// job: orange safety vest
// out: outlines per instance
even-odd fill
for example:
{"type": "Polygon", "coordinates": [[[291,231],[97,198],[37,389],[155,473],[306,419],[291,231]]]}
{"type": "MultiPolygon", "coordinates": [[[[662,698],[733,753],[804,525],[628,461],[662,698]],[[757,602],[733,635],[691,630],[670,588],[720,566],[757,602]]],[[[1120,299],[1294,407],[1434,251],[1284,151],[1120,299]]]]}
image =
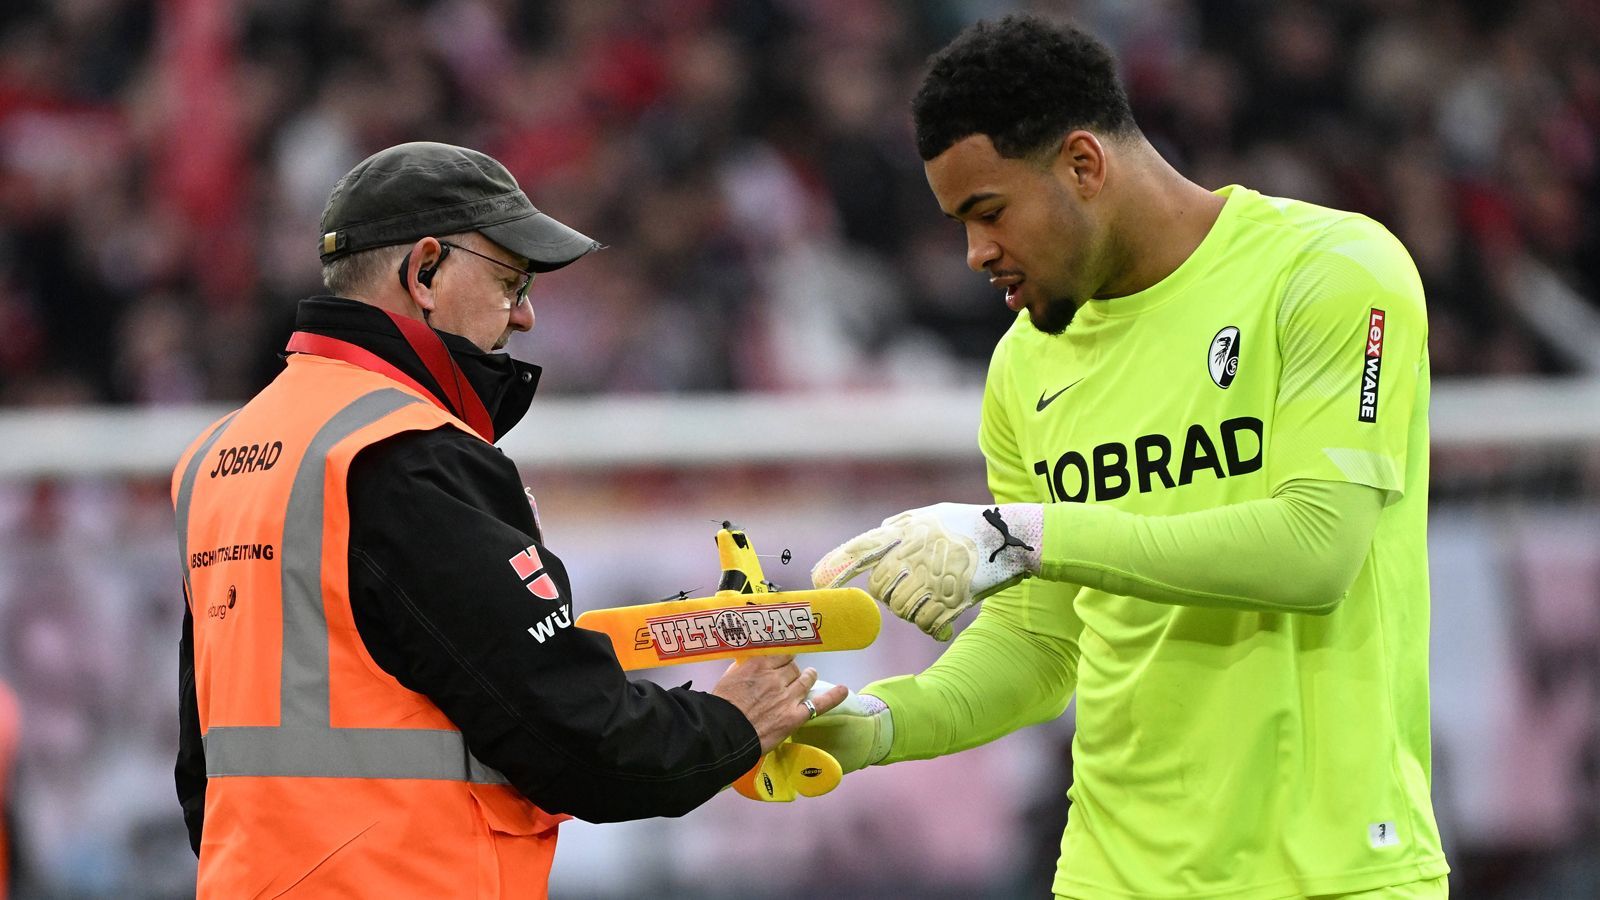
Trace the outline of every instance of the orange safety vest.
{"type": "Polygon", "coordinates": [[[405,689],[371,659],[354,625],[347,578],[349,525],[346,482],[350,463],[361,449],[401,432],[451,427],[474,433],[421,389],[370,369],[383,367],[303,354],[291,356],[283,373],[245,407],[210,427],[185,453],[174,472],[173,492],[194,640],[195,686],[208,775],[197,893],[205,896],[545,897],[561,816],[548,815],[471,755],[459,730],[426,696],[405,689]]]}
{"type": "MultiPolygon", "coordinates": [[[[10,780],[19,738],[19,713],[15,697],[4,683],[0,683],[0,810],[4,809],[10,796],[11,785],[10,780]]],[[[11,870],[11,836],[6,832],[4,816],[0,816],[0,900],[4,900],[8,896],[11,870]]]]}

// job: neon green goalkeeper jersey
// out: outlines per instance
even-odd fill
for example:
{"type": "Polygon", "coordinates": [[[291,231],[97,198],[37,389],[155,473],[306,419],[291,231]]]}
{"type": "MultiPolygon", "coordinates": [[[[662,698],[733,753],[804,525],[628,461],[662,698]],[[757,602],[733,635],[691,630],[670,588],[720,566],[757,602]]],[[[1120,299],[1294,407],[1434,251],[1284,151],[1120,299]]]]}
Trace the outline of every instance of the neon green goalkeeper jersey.
{"type": "Polygon", "coordinates": [[[1363,567],[1336,610],[1324,616],[1162,604],[1053,581],[1051,559],[1069,551],[1052,545],[1051,515],[1071,510],[1047,506],[1042,573],[992,604],[1024,629],[1077,641],[1077,721],[1071,806],[1054,888],[1070,898],[1279,898],[1341,892],[1437,876],[1448,871],[1431,808],[1428,667],[1429,594],[1425,545],[1428,467],[1426,318],[1420,281],[1406,250],[1382,226],[1364,217],[1230,187],[1218,221],[1191,257],[1160,283],[1134,296],[1088,302],[1061,336],[1038,333],[1023,312],[996,349],[986,390],[980,439],[997,501],[1104,504],[1146,516],[1174,515],[1264,498],[1291,480],[1352,482],[1384,490],[1386,502],[1363,567]]]}

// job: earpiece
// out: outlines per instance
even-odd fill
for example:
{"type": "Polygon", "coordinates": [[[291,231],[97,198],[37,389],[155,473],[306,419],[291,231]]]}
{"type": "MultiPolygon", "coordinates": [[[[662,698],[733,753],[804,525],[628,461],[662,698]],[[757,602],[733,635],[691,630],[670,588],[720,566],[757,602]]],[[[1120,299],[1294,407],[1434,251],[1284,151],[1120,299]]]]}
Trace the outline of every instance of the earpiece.
{"type": "MultiPolygon", "coordinates": [[[[451,248],[449,244],[444,244],[438,257],[431,265],[420,267],[416,277],[417,283],[426,287],[430,287],[436,272],[449,253],[451,248]]],[[[409,269],[410,251],[402,258],[398,274],[403,288],[409,289],[407,274],[409,269]]]]}
{"type": "Polygon", "coordinates": [[[435,274],[452,249],[452,245],[442,243],[439,256],[433,262],[431,266],[420,268],[418,274],[418,282],[424,286],[430,287],[435,274]]]}
{"type": "Polygon", "coordinates": [[[408,276],[409,262],[411,253],[409,250],[403,257],[400,262],[397,274],[401,285],[403,289],[409,291],[410,285],[408,276]]]}

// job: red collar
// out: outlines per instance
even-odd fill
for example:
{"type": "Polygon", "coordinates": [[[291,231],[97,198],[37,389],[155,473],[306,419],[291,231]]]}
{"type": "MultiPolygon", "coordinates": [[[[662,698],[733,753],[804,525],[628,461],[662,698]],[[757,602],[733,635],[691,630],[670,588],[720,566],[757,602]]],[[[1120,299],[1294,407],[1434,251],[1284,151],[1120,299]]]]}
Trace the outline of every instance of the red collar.
{"type": "Polygon", "coordinates": [[[381,374],[415,390],[440,408],[455,415],[464,421],[486,441],[493,443],[495,436],[491,417],[481,399],[468,382],[439,335],[425,323],[383,310],[425,366],[444,394],[444,401],[392,364],[368,350],[343,340],[302,331],[293,332],[286,349],[291,352],[299,352],[342,361],[381,374]]]}

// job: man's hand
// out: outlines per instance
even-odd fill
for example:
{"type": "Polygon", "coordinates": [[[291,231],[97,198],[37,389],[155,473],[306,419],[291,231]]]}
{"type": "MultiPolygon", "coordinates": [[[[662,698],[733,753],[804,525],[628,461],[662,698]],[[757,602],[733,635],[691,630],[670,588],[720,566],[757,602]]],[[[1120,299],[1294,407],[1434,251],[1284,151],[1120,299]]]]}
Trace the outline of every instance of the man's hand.
{"type": "Polygon", "coordinates": [[[791,655],[769,655],[743,658],[731,664],[711,692],[735,705],[751,723],[760,738],[762,754],[771,751],[798,727],[812,717],[831,710],[845,699],[849,690],[842,686],[832,686],[820,693],[810,692],[817,679],[817,671],[811,668],[798,670],[791,655]],[[815,713],[805,704],[808,694],[815,713]]]}
{"type": "Polygon", "coordinates": [[[953,620],[976,602],[1039,571],[1042,544],[1043,508],[1040,504],[1012,504],[985,506],[944,503],[905,512],[885,520],[880,527],[851,539],[826,555],[812,570],[813,584],[820,588],[840,587],[864,571],[869,572],[867,591],[898,616],[912,622],[939,641],[950,640],[953,620]]]}
{"type": "MultiPolygon", "coordinates": [[[[850,692],[843,701],[826,713],[803,725],[793,734],[796,743],[814,746],[832,755],[846,774],[880,762],[890,751],[893,739],[893,723],[889,708],[877,697],[850,692]]],[[[836,686],[819,680],[813,691],[834,690],[836,686]]]]}

